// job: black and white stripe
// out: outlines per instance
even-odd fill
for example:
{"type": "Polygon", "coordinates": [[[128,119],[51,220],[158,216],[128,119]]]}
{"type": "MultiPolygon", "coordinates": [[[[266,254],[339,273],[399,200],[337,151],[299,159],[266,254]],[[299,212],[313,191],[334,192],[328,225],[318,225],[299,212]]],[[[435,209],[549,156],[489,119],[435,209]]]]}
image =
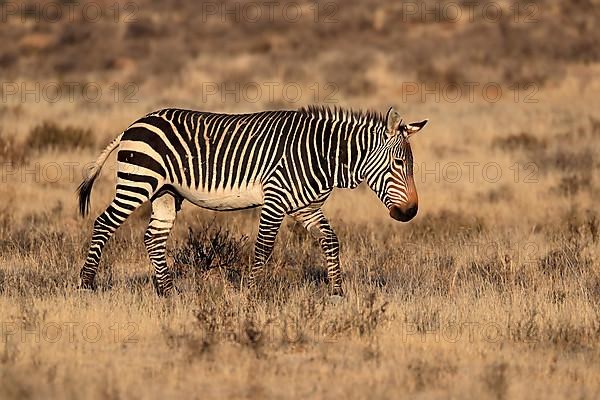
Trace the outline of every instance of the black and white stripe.
{"type": "Polygon", "coordinates": [[[319,107],[311,107],[295,111],[274,111],[232,115],[176,109],[165,109],[147,115],[132,124],[101,153],[89,176],[78,188],[81,215],[88,213],[92,186],[109,154],[118,147],[116,196],[106,210],[96,219],[90,249],[80,275],[82,288],[92,288],[103,248],[112,234],[138,206],[149,200],[152,204],[152,216],[143,240],[155,269],[157,288],[160,294],[167,294],[174,286],[167,266],[165,252],[166,242],[176,216],[184,199],[202,207],[215,210],[234,210],[262,206],[255,248],[255,257],[249,278],[252,285],[260,277],[264,265],[271,253],[278,230],[285,215],[291,215],[316,234],[326,256],[331,294],[342,294],[338,239],[320,208],[335,187],[354,188],[365,179],[389,210],[392,217],[406,222],[416,214],[416,193],[412,176],[412,157],[408,137],[423,127],[426,122],[404,125],[396,111],[390,109],[386,117],[372,112],[364,113],[319,107]]]}

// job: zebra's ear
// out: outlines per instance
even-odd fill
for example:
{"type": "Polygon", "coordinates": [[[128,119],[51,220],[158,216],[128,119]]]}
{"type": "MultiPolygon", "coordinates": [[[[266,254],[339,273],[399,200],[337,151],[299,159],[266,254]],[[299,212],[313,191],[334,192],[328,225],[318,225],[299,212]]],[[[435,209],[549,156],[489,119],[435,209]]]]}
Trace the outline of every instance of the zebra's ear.
{"type": "Polygon", "coordinates": [[[410,137],[421,130],[427,123],[429,119],[426,119],[421,121],[417,122],[410,123],[403,126],[403,130],[402,130],[405,136],[405,137],[409,138],[410,137]]]}
{"type": "Polygon", "coordinates": [[[387,132],[389,136],[395,136],[399,131],[402,121],[400,114],[392,107],[388,111],[386,116],[387,126],[387,132]]]}

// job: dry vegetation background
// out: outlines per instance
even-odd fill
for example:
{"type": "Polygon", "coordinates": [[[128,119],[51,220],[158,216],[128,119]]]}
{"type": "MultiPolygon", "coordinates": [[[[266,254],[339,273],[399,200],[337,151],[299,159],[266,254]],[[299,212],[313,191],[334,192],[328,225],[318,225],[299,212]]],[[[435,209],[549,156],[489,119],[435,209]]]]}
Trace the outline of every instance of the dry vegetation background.
{"type": "Polygon", "coordinates": [[[485,15],[483,1],[470,18],[463,2],[425,2],[343,1],[315,4],[299,0],[302,18],[282,18],[283,1],[274,8],[274,17],[254,18],[248,2],[226,2],[234,14],[222,14],[222,2],[168,1],[117,2],[106,0],[74,4],[72,14],[57,18],[47,3],[0,1],[1,19],[0,188],[0,398],[162,398],[168,394],[197,398],[557,398],[597,398],[600,391],[600,265],[598,259],[600,118],[598,114],[600,7],[593,1],[493,2],[485,15]],[[135,213],[108,244],[99,273],[99,292],[79,293],[75,289],[95,218],[114,193],[114,156],[94,189],[92,217],[82,220],[76,215],[75,191],[85,167],[111,139],[140,115],[166,105],[232,112],[299,107],[312,102],[383,111],[394,104],[409,121],[429,117],[429,126],[413,140],[420,213],[409,225],[390,220],[383,205],[365,188],[335,193],[325,209],[339,237],[347,298],[335,306],[327,302],[324,263],[318,245],[290,220],[283,225],[270,267],[273,277],[257,299],[239,288],[257,230],[257,212],[213,213],[187,205],[179,216],[168,247],[181,294],[160,300],[153,291],[142,237],[149,214],[147,206],[135,213]],[[464,93],[456,102],[444,89],[466,82],[479,83],[472,100],[464,93]],[[503,90],[498,99],[480,89],[488,82],[503,90]],[[285,84],[303,89],[300,99],[281,90],[285,84]],[[267,95],[266,82],[276,82],[273,96],[267,95]],[[445,7],[463,6],[461,18],[445,7]],[[222,97],[221,88],[243,93],[222,97]],[[491,12],[497,8],[504,10],[500,19],[491,12]],[[91,19],[98,7],[105,15],[91,19]]]}

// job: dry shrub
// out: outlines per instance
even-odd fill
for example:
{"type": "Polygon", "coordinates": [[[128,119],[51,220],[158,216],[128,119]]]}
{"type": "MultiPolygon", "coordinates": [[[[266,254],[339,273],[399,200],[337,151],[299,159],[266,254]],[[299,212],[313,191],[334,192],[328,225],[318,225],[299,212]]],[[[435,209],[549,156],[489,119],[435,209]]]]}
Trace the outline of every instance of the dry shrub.
{"type": "Polygon", "coordinates": [[[590,251],[590,247],[598,240],[599,221],[596,211],[590,210],[584,212],[574,209],[567,212],[562,216],[557,229],[547,231],[546,235],[553,245],[551,249],[539,261],[539,266],[542,272],[553,275],[555,274],[561,277],[569,275],[577,277],[583,275],[589,276],[593,262],[590,251]]]}
{"type": "MultiPolygon", "coordinates": [[[[54,258],[40,263],[40,271],[30,270],[20,273],[14,269],[6,272],[2,278],[0,292],[12,296],[32,296],[39,297],[60,295],[64,294],[68,285],[73,282],[75,276],[65,276],[67,264],[66,260],[58,255],[53,255],[54,258]]],[[[68,263],[69,267],[73,264],[68,263]]]]}
{"type": "Polygon", "coordinates": [[[486,387],[493,395],[497,400],[501,400],[505,399],[507,394],[508,388],[508,384],[507,380],[506,373],[508,366],[504,361],[499,363],[494,363],[486,367],[483,374],[483,381],[486,387]]]}
{"type": "Polygon", "coordinates": [[[498,288],[506,287],[510,278],[507,271],[506,264],[501,258],[501,256],[490,256],[480,260],[476,260],[470,263],[468,267],[460,271],[458,275],[461,281],[464,280],[470,280],[487,286],[488,285],[498,288]]]}
{"type": "Polygon", "coordinates": [[[181,273],[185,272],[185,268],[192,268],[199,273],[203,274],[215,268],[224,269],[229,275],[240,276],[242,267],[242,261],[247,258],[247,249],[248,237],[244,236],[236,237],[230,232],[221,228],[216,229],[212,227],[212,224],[206,224],[201,227],[195,229],[189,228],[187,238],[184,244],[173,252],[173,257],[175,265],[175,269],[181,273]]]}
{"type": "Polygon", "coordinates": [[[407,368],[413,379],[414,389],[416,391],[421,391],[443,386],[445,382],[458,372],[458,369],[455,365],[447,363],[437,363],[433,364],[424,360],[417,359],[409,362],[407,368]]]}
{"type": "Polygon", "coordinates": [[[440,311],[438,307],[425,306],[414,309],[413,312],[404,316],[405,325],[414,327],[417,333],[424,335],[430,332],[439,331],[441,327],[440,316],[440,311]]]}
{"type": "Polygon", "coordinates": [[[366,295],[362,302],[362,307],[358,307],[353,310],[355,312],[343,316],[343,323],[336,326],[342,327],[341,331],[348,330],[354,331],[361,337],[372,337],[376,330],[380,325],[380,324],[388,319],[386,312],[389,303],[386,301],[379,302],[375,292],[371,292],[366,295]]]}
{"type": "Polygon", "coordinates": [[[544,348],[542,347],[552,346],[560,350],[573,352],[586,351],[595,348],[597,342],[600,338],[600,323],[597,316],[585,324],[577,323],[568,318],[562,318],[555,321],[544,318],[544,314],[533,307],[525,312],[522,316],[513,320],[509,320],[508,329],[509,337],[515,342],[525,343],[530,346],[544,348]]]}
{"type": "Polygon", "coordinates": [[[592,259],[584,253],[585,246],[580,240],[571,240],[571,241],[560,244],[540,259],[540,267],[543,272],[549,274],[556,274],[562,278],[569,274],[579,275],[585,272],[592,264],[592,259]]]}
{"type": "Polygon", "coordinates": [[[445,64],[444,66],[435,65],[431,63],[425,63],[417,67],[417,79],[422,82],[431,84],[452,85],[460,85],[470,80],[464,75],[462,66],[449,65],[445,64]]]}
{"type": "Polygon", "coordinates": [[[540,329],[541,343],[550,343],[555,346],[570,351],[586,351],[595,348],[597,342],[600,338],[600,323],[597,319],[591,322],[591,324],[587,326],[576,325],[567,320],[561,320],[560,322],[547,324],[540,329]]]}
{"type": "Polygon", "coordinates": [[[149,18],[140,18],[127,25],[126,38],[135,40],[138,39],[146,40],[151,39],[155,39],[163,36],[167,34],[168,25],[163,25],[154,21],[149,18]]]}
{"type": "Polygon", "coordinates": [[[190,363],[197,359],[207,356],[212,356],[213,347],[213,343],[209,341],[200,335],[193,331],[184,330],[180,332],[164,324],[161,328],[161,332],[165,342],[171,351],[182,350],[184,353],[185,360],[190,363]]]}
{"type": "Polygon", "coordinates": [[[585,281],[585,287],[586,293],[588,297],[593,304],[600,305],[600,273],[595,273],[585,281]]]}
{"type": "Polygon", "coordinates": [[[589,209],[578,213],[573,210],[567,214],[567,227],[571,235],[578,236],[584,240],[591,240],[594,244],[598,241],[600,226],[600,220],[597,211],[589,209]]]}
{"type": "Polygon", "coordinates": [[[532,151],[537,151],[546,148],[547,142],[543,139],[538,138],[530,133],[523,132],[516,134],[508,135],[504,137],[495,138],[492,143],[492,148],[498,148],[505,151],[510,151],[510,152],[519,150],[532,151]]]}
{"type": "Polygon", "coordinates": [[[224,302],[204,301],[199,303],[199,308],[195,314],[195,319],[193,329],[178,333],[167,327],[163,327],[163,334],[169,346],[174,349],[179,348],[183,350],[188,361],[203,357],[212,358],[218,346],[224,343],[236,343],[244,348],[249,349],[258,357],[263,355],[263,346],[267,344],[268,335],[267,330],[270,321],[258,322],[256,311],[252,305],[245,304],[239,305],[226,300],[224,302]]]}
{"type": "Polygon", "coordinates": [[[478,193],[477,198],[486,202],[493,203],[507,203],[513,200],[514,195],[512,187],[504,184],[499,187],[488,191],[484,193],[478,193]]]}
{"type": "Polygon", "coordinates": [[[590,116],[589,119],[590,124],[590,128],[589,132],[591,137],[596,137],[594,138],[600,137],[600,119],[595,118],[590,116]]]}
{"type": "Polygon", "coordinates": [[[76,148],[90,148],[94,147],[95,141],[94,136],[91,130],[87,129],[70,126],[66,126],[62,127],[53,122],[45,121],[43,123],[34,127],[30,132],[25,144],[27,148],[38,150],[55,149],[68,150],[76,148]]]}
{"type": "Polygon", "coordinates": [[[451,288],[456,263],[455,258],[444,249],[437,249],[435,244],[416,246],[408,251],[401,249],[394,249],[384,253],[371,260],[364,262],[369,264],[369,270],[365,271],[365,275],[354,278],[360,283],[386,294],[397,296],[404,301],[411,301],[432,296],[447,296],[451,288]]]}
{"type": "Polygon", "coordinates": [[[19,58],[18,53],[19,52],[12,51],[8,51],[3,54],[0,54],[0,67],[5,68],[9,68],[16,64],[19,58]]]}
{"type": "Polygon", "coordinates": [[[534,344],[539,338],[539,325],[537,319],[539,312],[533,308],[524,311],[522,315],[519,318],[509,319],[507,328],[508,336],[515,342],[534,344]]]}
{"type": "Polygon", "coordinates": [[[559,194],[563,196],[572,196],[582,191],[591,190],[592,188],[592,179],[591,175],[587,174],[581,176],[572,174],[561,177],[559,182],[552,189],[552,191],[559,194]]]}
{"type": "Polygon", "coordinates": [[[93,31],[92,27],[81,24],[68,24],[60,34],[58,39],[58,43],[60,47],[66,47],[80,45],[88,40],[92,37],[93,31]]]}
{"type": "Polygon", "coordinates": [[[540,223],[540,229],[545,235],[550,242],[555,244],[569,242],[575,240],[584,243],[596,243],[599,237],[600,223],[600,219],[596,210],[573,207],[561,214],[555,219],[549,220],[544,223],[540,223]]]}
{"type": "MultiPolygon", "coordinates": [[[[291,315],[287,315],[286,321],[292,322],[294,330],[291,342],[295,343],[299,340],[304,343],[320,341],[324,338],[333,339],[349,334],[373,340],[376,332],[382,324],[392,318],[387,312],[389,304],[386,300],[381,300],[376,292],[370,292],[350,304],[342,304],[343,312],[329,313],[328,306],[325,301],[320,301],[312,297],[307,298],[302,302],[298,304],[298,309],[291,315]]],[[[284,339],[284,344],[290,344],[290,337],[286,335],[284,339]]]]}
{"type": "Polygon", "coordinates": [[[26,150],[23,145],[17,143],[13,137],[0,136],[0,158],[4,163],[8,163],[21,164],[25,162],[27,157],[26,150]]]}
{"type": "Polygon", "coordinates": [[[575,173],[588,174],[593,169],[595,164],[594,159],[594,155],[591,149],[587,148],[580,151],[573,151],[561,147],[550,153],[543,153],[534,155],[534,161],[542,172],[552,169],[569,173],[575,173]]]}
{"type": "Polygon", "coordinates": [[[273,335],[273,331],[270,326],[273,319],[267,316],[266,319],[258,314],[255,303],[247,303],[237,304],[225,299],[223,302],[207,301],[200,302],[196,311],[193,329],[178,333],[167,327],[163,327],[163,334],[169,346],[174,349],[180,348],[184,351],[186,359],[190,361],[200,358],[213,358],[219,345],[227,343],[233,343],[244,349],[249,350],[258,358],[265,357],[265,347],[281,344],[273,335]]]}

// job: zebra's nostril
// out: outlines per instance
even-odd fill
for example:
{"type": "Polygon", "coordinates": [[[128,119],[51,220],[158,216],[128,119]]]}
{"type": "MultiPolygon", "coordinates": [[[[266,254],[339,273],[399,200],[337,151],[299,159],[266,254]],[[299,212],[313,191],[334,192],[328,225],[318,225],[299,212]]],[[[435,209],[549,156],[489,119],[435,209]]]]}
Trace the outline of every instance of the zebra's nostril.
{"type": "Polygon", "coordinates": [[[415,205],[412,205],[405,213],[408,217],[410,219],[414,218],[416,215],[418,211],[418,207],[415,203],[415,205]]]}
{"type": "Polygon", "coordinates": [[[390,209],[390,216],[394,219],[403,222],[407,222],[416,216],[418,209],[418,204],[411,204],[406,207],[402,207],[394,205],[390,209]]]}

